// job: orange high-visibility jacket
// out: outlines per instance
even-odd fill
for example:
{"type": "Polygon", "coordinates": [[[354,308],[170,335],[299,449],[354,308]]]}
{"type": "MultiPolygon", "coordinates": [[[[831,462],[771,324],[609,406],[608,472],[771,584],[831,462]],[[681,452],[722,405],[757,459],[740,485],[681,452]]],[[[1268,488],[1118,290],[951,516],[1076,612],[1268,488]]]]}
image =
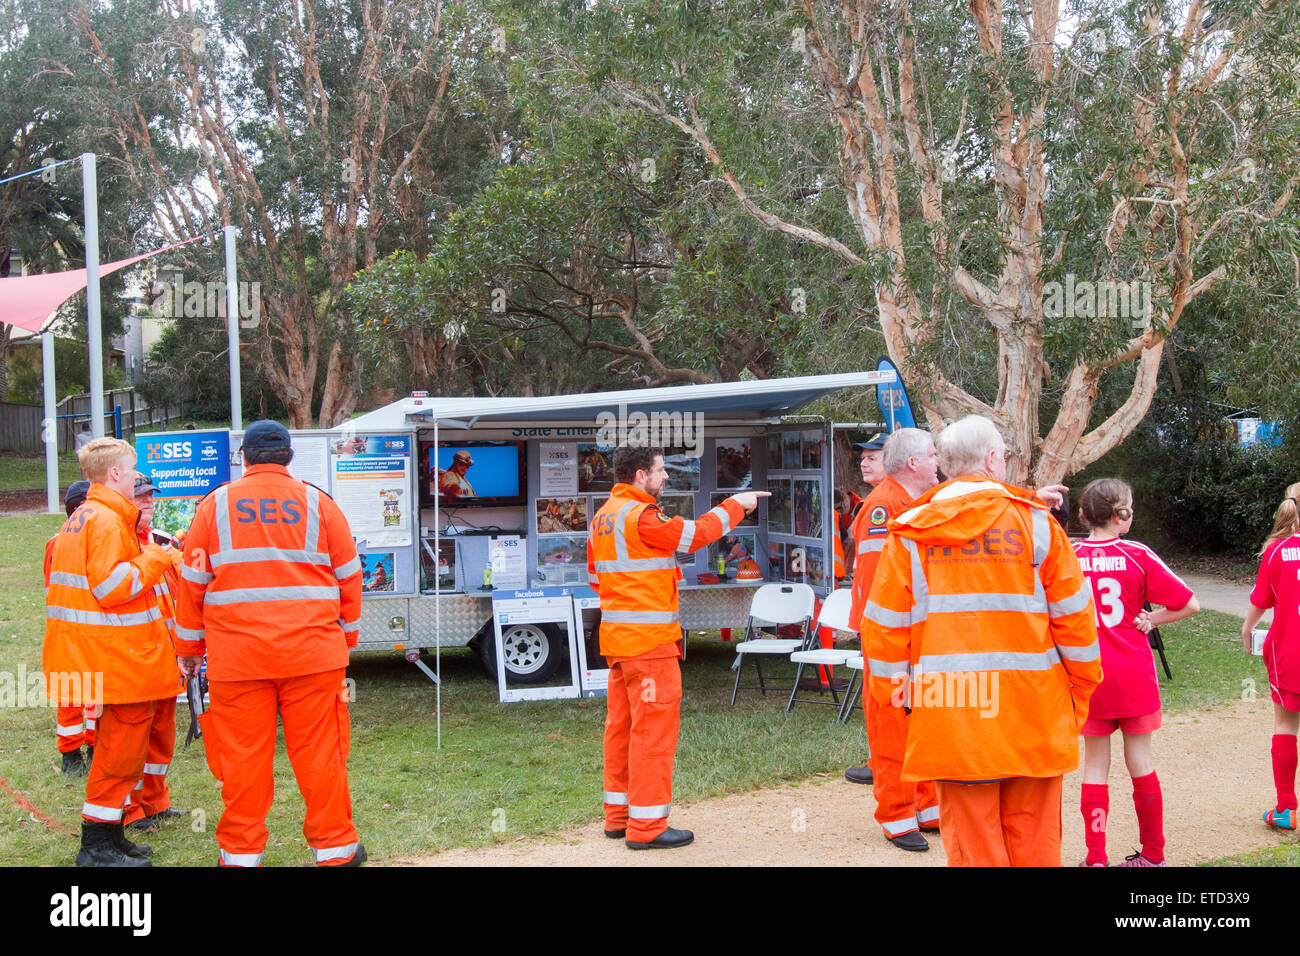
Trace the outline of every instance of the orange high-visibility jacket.
{"type": "Polygon", "coordinates": [[[330,496],[311,485],[293,478],[283,466],[263,464],[248,467],[241,478],[217,489],[200,502],[186,538],[179,606],[177,652],[183,656],[208,655],[208,678],[218,681],[258,680],[299,676],[347,667],[349,648],[357,646],[362,590],[361,564],[346,518],[330,496]]]}
{"type": "Polygon", "coordinates": [[[833,529],[833,566],[834,580],[837,581],[846,574],[845,558],[838,512],[832,509],[833,529]]]}
{"type": "Polygon", "coordinates": [[[901,484],[888,475],[865,500],[854,522],[852,533],[856,555],[851,590],[850,621],[856,628],[860,629],[871,585],[887,535],[889,522],[911,504],[913,498],[901,484]]]}
{"type": "Polygon", "coordinates": [[[902,779],[909,780],[980,781],[1020,776],[1049,777],[1073,770],[1078,764],[1077,736],[1087,716],[1088,700],[1102,676],[1091,592],[1064,532],[1030,492],[987,479],[970,478],[947,482],[928,492],[892,523],[868,600],[863,627],[866,657],[875,697],[883,704],[911,707],[902,779]]]}
{"type": "MultiPolygon", "coordinates": [[[[171,560],[171,564],[160,579],[153,587],[163,619],[168,629],[170,637],[174,640],[177,636],[175,619],[177,598],[180,592],[180,570],[182,566],[182,552],[174,547],[166,546],[165,550],[171,560]]],[[[150,542],[150,529],[144,528],[139,531],[139,538],[142,546],[150,542]]]]}
{"type": "Polygon", "coordinates": [[[178,681],[173,649],[152,589],[172,562],[159,545],[141,546],[135,528],[140,512],[131,501],[98,481],[92,484],[85,502],[69,517],[48,548],[46,628],[42,662],[49,698],[71,706],[133,703],[160,699],[175,691],[178,681]],[[94,700],[95,688],[73,675],[102,674],[102,699],[94,700]]]}
{"type": "Polygon", "coordinates": [[[613,487],[610,498],[594,517],[589,531],[588,580],[601,599],[600,650],[605,657],[633,657],[682,639],[678,613],[678,582],[683,576],[672,554],[693,552],[724,536],[743,518],[744,510],[732,496],[693,522],[678,516],[670,518],[659,511],[651,495],[621,482],[613,487]]]}

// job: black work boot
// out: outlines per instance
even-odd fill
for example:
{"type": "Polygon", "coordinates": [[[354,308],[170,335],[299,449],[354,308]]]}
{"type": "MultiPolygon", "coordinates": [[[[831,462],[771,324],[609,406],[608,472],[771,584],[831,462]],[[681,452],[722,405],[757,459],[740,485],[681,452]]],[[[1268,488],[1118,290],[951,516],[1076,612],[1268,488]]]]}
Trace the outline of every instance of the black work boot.
{"type": "Polygon", "coordinates": [[[150,860],[128,855],[115,844],[114,832],[121,832],[121,823],[88,822],[83,821],[81,846],[76,858],[75,865],[79,867],[151,867],[150,860]]]}
{"type": "Polygon", "coordinates": [[[79,777],[85,776],[88,772],[88,767],[83,758],[80,748],[73,751],[63,753],[61,771],[65,775],[79,777]]]}
{"type": "Polygon", "coordinates": [[[116,825],[113,832],[113,842],[115,846],[128,856],[135,858],[145,858],[153,855],[152,847],[143,843],[134,843],[126,836],[124,826],[116,825]]]}

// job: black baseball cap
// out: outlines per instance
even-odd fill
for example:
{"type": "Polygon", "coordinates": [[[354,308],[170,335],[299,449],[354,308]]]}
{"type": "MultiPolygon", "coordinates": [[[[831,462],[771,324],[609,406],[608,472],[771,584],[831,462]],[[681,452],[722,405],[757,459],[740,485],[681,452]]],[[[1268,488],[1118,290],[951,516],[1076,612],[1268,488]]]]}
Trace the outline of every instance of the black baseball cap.
{"type": "Polygon", "coordinates": [[[888,435],[884,433],[876,433],[869,438],[864,442],[854,443],[853,447],[863,450],[878,450],[882,448],[886,441],[888,435]]]}
{"type": "Polygon", "coordinates": [[[278,422],[270,420],[260,420],[249,425],[243,436],[242,448],[246,450],[291,449],[290,436],[288,430],[278,422]]]}
{"type": "Polygon", "coordinates": [[[84,479],[73,482],[66,490],[64,502],[65,512],[69,515],[84,502],[92,483],[84,479]]]}

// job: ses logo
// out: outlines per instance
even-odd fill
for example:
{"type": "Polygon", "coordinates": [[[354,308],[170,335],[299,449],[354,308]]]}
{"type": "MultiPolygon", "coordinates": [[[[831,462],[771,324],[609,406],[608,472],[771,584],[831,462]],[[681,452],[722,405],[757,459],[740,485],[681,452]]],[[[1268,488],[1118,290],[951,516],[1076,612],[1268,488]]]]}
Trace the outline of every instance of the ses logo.
{"type": "Polygon", "coordinates": [[[189,441],[178,441],[174,442],[146,443],[146,461],[172,462],[185,462],[193,459],[193,443],[189,441]]]}

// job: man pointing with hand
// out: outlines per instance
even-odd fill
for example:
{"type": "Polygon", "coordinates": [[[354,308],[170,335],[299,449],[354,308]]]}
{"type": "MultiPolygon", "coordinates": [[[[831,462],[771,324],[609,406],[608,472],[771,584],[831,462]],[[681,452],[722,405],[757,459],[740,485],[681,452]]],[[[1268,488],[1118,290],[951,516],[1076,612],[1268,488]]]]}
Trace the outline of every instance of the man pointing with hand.
{"type": "Polygon", "coordinates": [[[604,745],[604,785],[605,835],[624,839],[628,849],[681,847],[693,842],[693,832],[669,827],[673,770],[680,720],[682,635],[678,614],[678,582],[683,577],[673,553],[693,553],[730,532],[769,492],[744,492],[727,498],[696,521],[663,515],[655,503],[668,479],[661,448],[622,446],[614,452],[613,469],[617,481],[607,502],[594,517],[589,531],[588,570],[590,584],[601,598],[600,649],[610,665],[604,745]]]}

